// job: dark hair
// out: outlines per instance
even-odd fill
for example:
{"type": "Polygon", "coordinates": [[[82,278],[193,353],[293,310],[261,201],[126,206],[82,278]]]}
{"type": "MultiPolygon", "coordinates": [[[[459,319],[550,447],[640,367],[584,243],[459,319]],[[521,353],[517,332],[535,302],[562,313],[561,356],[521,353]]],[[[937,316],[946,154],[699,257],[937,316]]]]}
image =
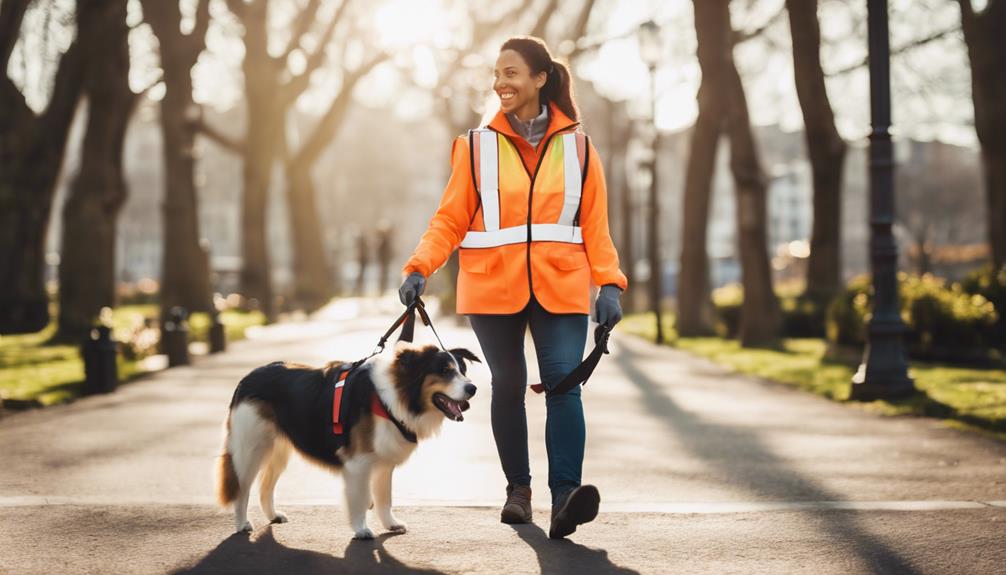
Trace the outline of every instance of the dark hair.
{"type": "Polygon", "coordinates": [[[529,67],[533,76],[544,71],[547,75],[546,82],[540,91],[539,96],[542,105],[553,101],[558,108],[572,120],[579,120],[579,111],[574,98],[571,76],[567,67],[562,63],[553,59],[544,41],[539,38],[531,36],[511,37],[501,46],[500,51],[507,50],[513,50],[520,54],[529,67]]]}

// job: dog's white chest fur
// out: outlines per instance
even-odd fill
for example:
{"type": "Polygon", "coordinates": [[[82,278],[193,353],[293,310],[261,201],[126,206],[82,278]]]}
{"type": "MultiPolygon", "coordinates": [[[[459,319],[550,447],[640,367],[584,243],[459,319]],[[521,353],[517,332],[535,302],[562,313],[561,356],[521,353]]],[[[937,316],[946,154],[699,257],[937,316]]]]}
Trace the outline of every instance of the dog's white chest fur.
{"type": "Polygon", "coordinates": [[[415,449],[416,444],[406,440],[396,426],[390,421],[381,417],[376,417],[373,441],[374,455],[377,460],[395,465],[405,462],[415,449]]]}

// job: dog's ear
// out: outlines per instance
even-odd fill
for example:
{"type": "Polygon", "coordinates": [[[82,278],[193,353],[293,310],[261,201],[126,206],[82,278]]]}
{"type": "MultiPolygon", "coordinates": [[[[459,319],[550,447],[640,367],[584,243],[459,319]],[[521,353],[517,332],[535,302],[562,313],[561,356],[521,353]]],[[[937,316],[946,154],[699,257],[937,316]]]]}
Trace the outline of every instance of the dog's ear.
{"type": "Polygon", "coordinates": [[[467,367],[465,360],[478,362],[481,363],[481,360],[472,352],[465,348],[454,348],[449,350],[452,355],[460,361],[459,369],[460,367],[462,374],[466,374],[467,367]]]}

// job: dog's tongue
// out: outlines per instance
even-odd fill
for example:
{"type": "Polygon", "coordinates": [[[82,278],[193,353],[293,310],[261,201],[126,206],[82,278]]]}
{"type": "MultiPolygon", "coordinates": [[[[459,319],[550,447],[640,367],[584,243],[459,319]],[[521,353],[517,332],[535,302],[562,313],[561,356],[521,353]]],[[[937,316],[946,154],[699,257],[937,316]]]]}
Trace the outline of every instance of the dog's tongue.
{"type": "Polygon", "coordinates": [[[461,405],[457,401],[449,400],[447,403],[448,408],[453,416],[454,420],[458,422],[463,421],[464,418],[462,414],[463,409],[461,405]]]}

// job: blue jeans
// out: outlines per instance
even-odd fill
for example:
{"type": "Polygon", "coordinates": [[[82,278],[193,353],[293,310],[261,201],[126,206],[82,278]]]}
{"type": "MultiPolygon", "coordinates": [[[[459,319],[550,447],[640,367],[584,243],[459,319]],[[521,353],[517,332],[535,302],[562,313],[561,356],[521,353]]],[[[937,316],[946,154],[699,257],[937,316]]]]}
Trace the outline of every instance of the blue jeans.
{"type": "MultiPolygon", "coordinates": [[[[524,349],[525,332],[530,325],[542,381],[549,390],[556,385],[583,360],[589,316],[585,314],[555,314],[547,312],[533,296],[527,306],[516,314],[498,315],[476,314],[468,316],[492,375],[491,419],[493,432],[503,470],[509,484],[531,485],[525,400],[527,385],[527,370],[524,349]]],[[[585,424],[579,386],[564,394],[547,397],[546,443],[549,465],[548,482],[554,504],[565,494],[580,484],[585,441],[585,424]]]]}

